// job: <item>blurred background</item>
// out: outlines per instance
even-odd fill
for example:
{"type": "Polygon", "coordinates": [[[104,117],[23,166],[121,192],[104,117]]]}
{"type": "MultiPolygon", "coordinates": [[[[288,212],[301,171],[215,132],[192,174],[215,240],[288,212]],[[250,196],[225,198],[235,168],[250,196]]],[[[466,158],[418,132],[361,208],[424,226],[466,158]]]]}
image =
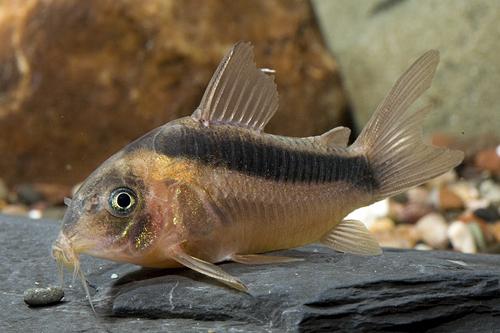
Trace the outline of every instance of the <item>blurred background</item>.
{"type": "Polygon", "coordinates": [[[434,105],[434,110],[426,121],[425,134],[430,143],[465,150],[467,159],[456,170],[409,192],[353,213],[365,222],[384,246],[425,249],[452,249],[465,252],[500,252],[500,98],[498,89],[500,82],[500,0],[376,0],[372,1],[328,0],[146,0],[1,0],[0,5],[0,213],[59,219],[64,212],[63,197],[69,197],[81,181],[104,160],[132,140],[172,119],[191,114],[199,103],[205,87],[222,56],[236,41],[243,40],[253,42],[258,66],[275,69],[281,107],[267,128],[267,132],[292,136],[318,135],[333,127],[343,125],[353,129],[352,141],[399,75],[426,50],[434,48],[441,52],[441,61],[433,86],[419,103],[434,105]]]}

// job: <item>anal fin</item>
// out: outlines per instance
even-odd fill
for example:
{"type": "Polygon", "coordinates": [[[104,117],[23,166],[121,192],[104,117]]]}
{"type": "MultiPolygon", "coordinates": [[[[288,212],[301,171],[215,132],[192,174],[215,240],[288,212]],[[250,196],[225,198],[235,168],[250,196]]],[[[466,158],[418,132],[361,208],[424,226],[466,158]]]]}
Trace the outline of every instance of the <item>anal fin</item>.
{"type": "Polygon", "coordinates": [[[329,247],[341,252],[363,255],[378,255],[382,254],[382,250],[375,238],[370,233],[362,222],[355,220],[343,220],[340,224],[336,226],[321,238],[320,242],[329,247]]]}
{"type": "Polygon", "coordinates": [[[171,258],[183,265],[200,273],[215,279],[233,288],[244,292],[248,292],[248,288],[238,279],[232,276],[217,266],[213,264],[192,256],[183,251],[179,246],[175,246],[169,249],[168,254],[171,258]]]}
{"type": "Polygon", "coordinates": [[[281,263],[295,262],[304,260],[301,258],[297,258],[282,256],[276,256],[256,254],[248,254],[244,255],[240,254],[234,254],[231,256],[231,260],[238,263],[250,265],[274,264],[281,263]]]}

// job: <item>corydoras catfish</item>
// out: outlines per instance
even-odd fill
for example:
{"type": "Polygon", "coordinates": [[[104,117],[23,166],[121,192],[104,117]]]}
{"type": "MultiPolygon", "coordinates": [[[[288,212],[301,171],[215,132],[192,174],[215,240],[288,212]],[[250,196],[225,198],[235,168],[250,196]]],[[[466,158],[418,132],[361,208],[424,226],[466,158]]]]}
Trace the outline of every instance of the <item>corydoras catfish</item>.
{"type": "Polygon", "coordinates": [[[338,251],[363,255],[379,255],[382,250],[361,221],[343,219],[353,210],[407,190],[446,172],[462,162],[463,152],[425,145],[421,133],[422,122],[429,108],[413,110],[409,107],[430,85],[439,60],[438,51],[427,51],[402,75],[376,109],[371,119],[352,145],[348,146],[349,128],[338,127],[318,136],[295,138],[264,133],[263,129],[278,108],[278,95],[273,76],[255,66],[252,47],[249,43],[236,43],[225,56],[210,81],[199,106],[191,116],[172,121],[144,135],[108,159],[88,177],[68,204],[61,231],[53,246],[53,254],[58,262],[79,271],[79,255],[83,254],[148,267],[164,268],[186,266],[239,290],[246,291],[246,286],[241,281],[222,270],[216,263],[230,261],[246,264],[261,264],[293,261],[299,259],[269,255],[263,253],[319,242],[338,251]]]}

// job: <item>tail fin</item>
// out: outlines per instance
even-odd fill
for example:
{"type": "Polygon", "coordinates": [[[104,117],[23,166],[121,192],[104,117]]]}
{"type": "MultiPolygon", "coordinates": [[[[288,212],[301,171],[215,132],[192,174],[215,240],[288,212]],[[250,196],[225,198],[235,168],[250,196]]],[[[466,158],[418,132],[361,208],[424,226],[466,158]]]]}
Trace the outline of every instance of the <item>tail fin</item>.
{"type": "Polygon", "coordinates": [[[374,114],[351,148],[356,151],[361,151],[368,159],[375,174],[375,178],[379,184],[379,188],[374,195],[376,200],[391,196],[423,183],[447,171],[461,163],[464,156],[463,152],[430,146],[424,144],[421,130],[424,117],[431,108],[427,107],[416,111],[409,110],[409,106],[426,90],[430,87],[439,59],[439,53],[434,49],[423,54],[399,79],[388,94],[377,108],[374,114]]]}

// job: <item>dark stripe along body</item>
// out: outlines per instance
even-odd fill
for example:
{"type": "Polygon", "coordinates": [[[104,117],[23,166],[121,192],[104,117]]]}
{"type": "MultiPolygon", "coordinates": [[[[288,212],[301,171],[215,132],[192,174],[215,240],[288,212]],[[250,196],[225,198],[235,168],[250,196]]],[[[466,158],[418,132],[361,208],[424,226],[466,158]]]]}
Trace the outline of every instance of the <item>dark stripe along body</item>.
{"type": "Polygon", "coordinates": [[[156,152],[164,154],[168,156],[198,160],[207,165],[215,167],[220,166],[249,175],[279,182],[316,184],[331,183],[341,181],[347,182],[362,190],[370,192],[376,189],[378,185],[366,158],[361,156],[343,156],[319,150],[315,152],[313,142],[306,139],[293,139],[265,134],[253,133],[247,130],[227,126],[207,127],[198,126],[198,128],[177,124],[172,126],[164,127],[160,132],[156,133],[153,144],[156,152]]]}

